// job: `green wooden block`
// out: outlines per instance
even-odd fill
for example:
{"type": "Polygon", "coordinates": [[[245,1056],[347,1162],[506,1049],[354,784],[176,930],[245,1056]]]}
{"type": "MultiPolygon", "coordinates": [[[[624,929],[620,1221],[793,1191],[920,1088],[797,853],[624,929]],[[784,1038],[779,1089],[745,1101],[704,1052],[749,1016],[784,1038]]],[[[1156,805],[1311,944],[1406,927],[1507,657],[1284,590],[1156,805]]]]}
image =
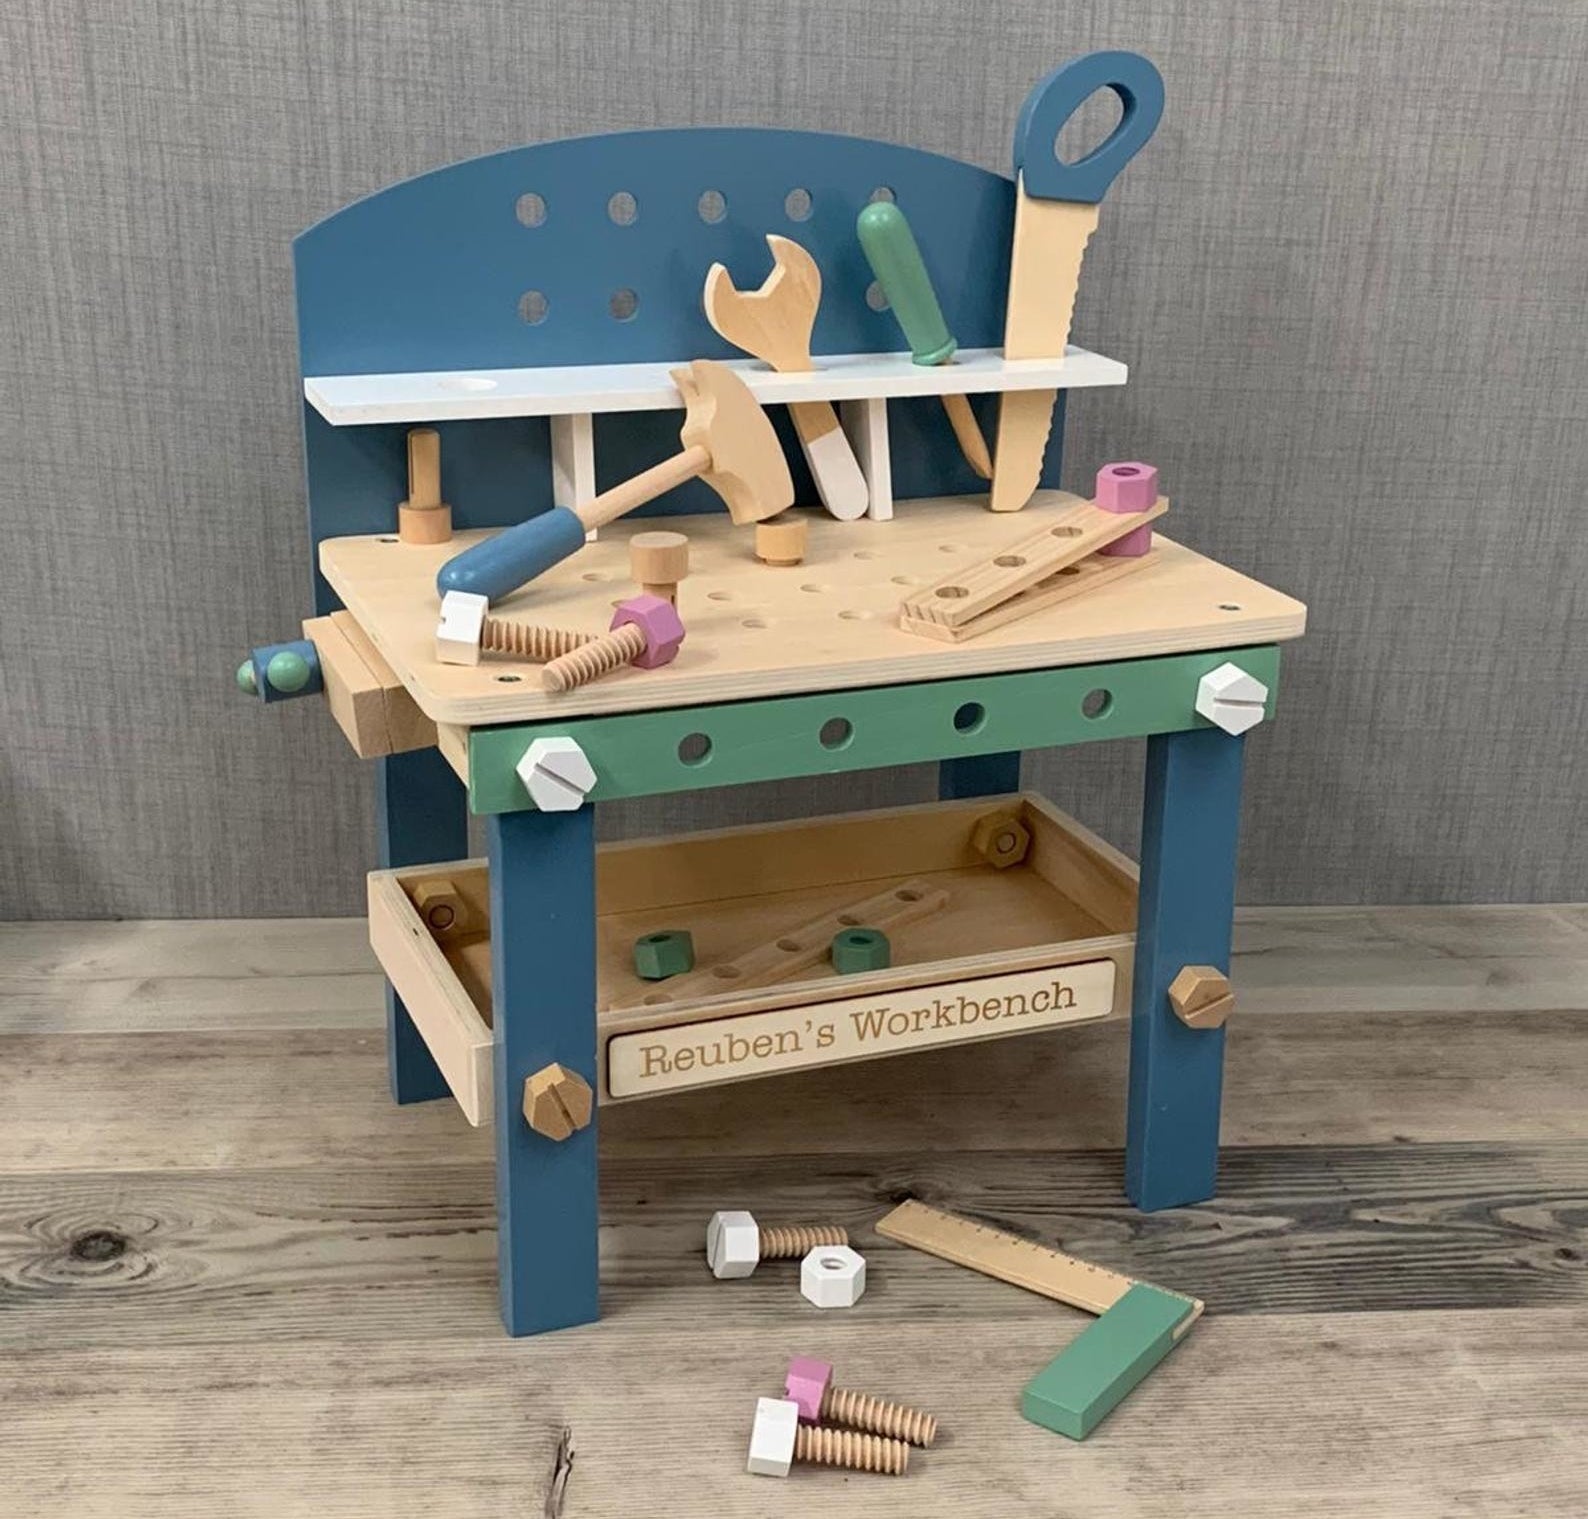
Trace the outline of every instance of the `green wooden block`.
{"type": "Polygon", "coordinates": [[[1176,1345],[1172,1332],[1194,1308],[1186,1298],[1138,1282],[1028,1383],[1021,1396],[1021,1414],[1033,1423],[1076,1440],[1084,1439],[1106,1416],[1176,1345]]]}
{"type": "Polygon", "coordinates": [[[633,947],[633,962],[637,976],[648,981],[659,981],[693,970],[695,962],[692,936],[688,930],[663,930],[644,935],[636,940],[633,947]]]}
{"type": "Polygon", "coordinates": [[[830,952],[831,963],[839,975],[846,975],[887,968],[891,965],[891,946],[888,937],[880,930],[864,927],[841,930],[831,941],[830,952]]]}

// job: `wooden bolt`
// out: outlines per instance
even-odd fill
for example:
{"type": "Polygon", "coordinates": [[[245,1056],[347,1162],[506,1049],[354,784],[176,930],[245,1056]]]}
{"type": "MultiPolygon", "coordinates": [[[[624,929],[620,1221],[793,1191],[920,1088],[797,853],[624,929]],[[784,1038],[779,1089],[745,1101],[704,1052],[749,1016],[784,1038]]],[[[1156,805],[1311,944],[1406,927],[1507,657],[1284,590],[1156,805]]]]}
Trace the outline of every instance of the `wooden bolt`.
{"type": "Polygon", "coordinates": [[[686,632],[674,606],[655,595],[643,595],[620,602],[608,634],[578,647],[547,664],[543,673],[544,684],[551,691],[563,691],[582,686],[627,663],[643,668],[657,668],[674,660],[686,632]]]}
{"type": "Polygon", "coordinates": [[[840,1225],[798,1225],[761,1228],[749,1211],[725,1210],[714,1213],[708,1223],[706,1237],[707,1260],[714,1277],[720,1280],[750,1276],[761,1260],[801,1258],[819,1247],[848,1245],[848,1232],[840,1225]]]}
{"type": "Polygon", "coordinates": [[[548,663],[596,640],[596,635],[576,631],[532,625],[489,614],[487,598],[470,592],[448,591],[443,598],[434,644],[437,661],[444,664],[477,665],[483,652],[502,654],[532,663],[548,663]]]}
{"type": "Polygon", "coordinates": [[[408,498],[399,504],[399,536],[402,542],[413,544],[435,544],[449,541],[452,535],[450,507],[442,501],[440,481],[440,435],[432,428],[411,429],[407,435],[408,477],[408,498]]]}
{"type": "Polygon", "coordinates": [[[801,1423],[818,1423],[824,1421],[926,1447],[934,1442],[939,1424],[935,1416],[904,1404],[832,1386],[833,1365],[810,1357],[796,1357],[791,1360],[785,1382],[785,1396],[799,1405],[801,1423]]]}
{"type": "Polygon", "coordinates": [[[687,577],[689,566],[688,538],[683,534],[665,531],[635,533],[629,543],[631,574],[644,593],[656,596],[676,605],[678,584],[687,577]]]}
{"type": "Polygon", "coordinates": [[[775,567],[793,567],[804,561],[809,525],[804,517],[782,515],[757,524],[755,530],[755,553],[763,562],[775,567]]]}
{"type": "Polygon", "coordinates": [[[746,1470],[755,1474],[786,1478],[793,1463],[809,1463],[900,1476],[907,1470],[910,1447],[902,1441],[856,1431],[807,1425],[799,1421],[798,1406],[792,1400],[761,1398],[757,1401],[746,1470]]]}
{"type": "Polygon", "coordinates": [[[1028,853],[1031,841],[1030,832],[1013,812],[1006,810],[985,815],[976,821],[971,834],[971,844],[976,853],[997,869],[1004,869],[1022,862],[1028,853]]]}
{"type": "Polygon", "coordinates": [[[1175,1013],[1188,1027],[1200,1029],[1222,1027],[1234,1008],[1233,992],[1227,977],[1214,967],[1205,965],[1190,965],[1182,968],[1168,986],[1168,996],[1175,1013]]]}
{"type": "Polygon", "coordinates": [[[592,1088],[583,1077],[558,1063],[551,1063],[525,1079],[523,1109],[525,1118],[533,1130],[553,1140],[562,1141],[590,1124],[594,1102],[592,1088]]]}

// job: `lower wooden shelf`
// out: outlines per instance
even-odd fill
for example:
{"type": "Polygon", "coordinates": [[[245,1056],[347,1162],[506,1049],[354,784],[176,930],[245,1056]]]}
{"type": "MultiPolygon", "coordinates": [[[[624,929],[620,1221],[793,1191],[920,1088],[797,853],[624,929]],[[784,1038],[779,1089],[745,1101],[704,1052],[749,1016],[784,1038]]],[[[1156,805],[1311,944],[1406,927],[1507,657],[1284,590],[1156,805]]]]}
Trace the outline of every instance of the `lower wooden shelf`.
{"type": "MultiPolygon", "coordinates": [[[[1107,1017],[1129,1007],[1138,877],[1133,862],[1036,795],[938,803],[600,846],[597,865],[598,1099],[610,1102],[940,1045],[970,1042],[1107,1017]],[[668,929],[690,930],[698,967],[710,968],[906,880],[947,897],[937,910],[889,930],[893,961],[889,969],[839,976],[825,960],[777,984],[678,997],[635,973],[631,951],[638,936],[668,929]],[[997,869],[976,846],[978,823],[993,816],[1017,819],[1031,841],[1020,863],[997,869]]],[[[472,860],[373,873],[369,878],[370,943],[471,1123],[489,1122],[492,1102],[491,972],[487,866],[472,860]]]]}

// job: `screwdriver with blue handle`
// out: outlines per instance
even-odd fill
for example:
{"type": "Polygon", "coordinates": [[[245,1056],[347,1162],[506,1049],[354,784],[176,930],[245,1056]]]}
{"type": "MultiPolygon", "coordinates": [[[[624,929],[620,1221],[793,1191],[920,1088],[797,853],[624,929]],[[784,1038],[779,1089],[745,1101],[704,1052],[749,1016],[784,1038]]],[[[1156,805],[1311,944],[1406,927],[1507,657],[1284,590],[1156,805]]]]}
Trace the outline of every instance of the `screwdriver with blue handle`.
{"type": "MultiPolygon", "coordinates": [[[[948,329],[912,231],[902,211],[892,202],[882,201],[866,205],[857,219],[857,235],[880,287],[906,336],[915,364],[933,366],[949,362],[958,346],[948,329]]],[[[992,478],[992,461],[983,435],[965,394],[950,394],[940,398],[968,463],[984,480],[992,478]]]]}

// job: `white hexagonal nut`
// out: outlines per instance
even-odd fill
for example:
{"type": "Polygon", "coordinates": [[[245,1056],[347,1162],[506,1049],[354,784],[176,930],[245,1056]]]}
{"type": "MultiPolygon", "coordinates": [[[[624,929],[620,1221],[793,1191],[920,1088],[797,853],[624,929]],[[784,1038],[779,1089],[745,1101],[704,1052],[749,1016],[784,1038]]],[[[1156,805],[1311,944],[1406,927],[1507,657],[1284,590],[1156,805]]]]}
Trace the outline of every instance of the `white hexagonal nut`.
{"type": "Polygon", "coordinates": [[[1195,708],[1198,714],[1233,736],[1243,733],[1263,721],[1269,692],[1266,685],[1233,663],[1227,662],[1202,677],[1198,686],[1195,708]]]}
{"type": "Polygon", "coordinates": [[[489,609],[488,597],[453,589],[442,597],[440,617],[435,636],[435,656],[439,663],[474,665],[479,663],[483,624],[489,609]]]}
{"type": "Polygon", "coordinates": [[[759,1229],[752,1215],[746,1211],[720,1211],[713,1214],[708,1224],[706,1239],[707,1259],[714,1277],[718,1279],[744,1278],[752,1275],[759,1261],[759,1229]]]}
{"type": "Polygon", "coordinates": [[[596,783],[596,772],[579,744],[572,737],[559,736],[533,739],[515,768],[531,798],[539,809],[547,811],[577,810],[596,783]]]}
{"type": "Polygon", "coordinates": [[[864,1257],[848,1246],[823,1246],[812,1250],[803,1258],[801,1266],[801,1293],[809,1301],[821,1308],[839,1308],[853,1306],[864,1293],[866,1284],[866,1265],[864,1257]]]}
{"type": "Polygon", "coordinates": [[[754,1474],[787,1478],[793,1461],[799,1423],[799,1405],[792,1400],[758,1397],[748,1453],[747,1471],[754,1474]]]}

